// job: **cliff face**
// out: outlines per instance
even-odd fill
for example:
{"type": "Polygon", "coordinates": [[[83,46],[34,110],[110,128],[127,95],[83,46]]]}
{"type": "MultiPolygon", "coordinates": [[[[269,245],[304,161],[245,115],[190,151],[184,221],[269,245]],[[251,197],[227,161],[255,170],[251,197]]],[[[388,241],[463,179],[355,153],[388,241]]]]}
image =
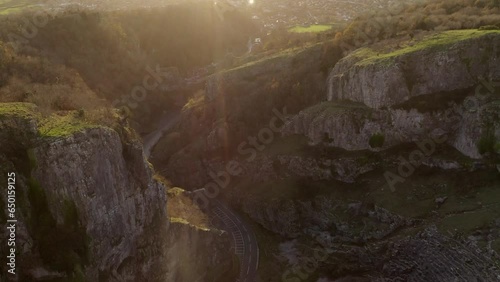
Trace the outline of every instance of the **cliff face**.
{"type": "MultiPolygon", "coordinates": [[[[18,253],[17,274],[12,281],[44,281],[50,279],[62,279],[66,281],[224,281],[233,282],[236,276],[235,262],[228,247],[230,243],[227,233],[212,230],[208,220],[204,229],[197,228],[188,222],[168,223],[177,215],[174,211],[182,211],[184,216],[192,216],[195,209],[199,217],[207,217],[193,204],[184,204],[174,197],[172,206],[167,214],[167,190],[161,177],[155,176],[152,167],[144,157],[141,143],[126,124],[114,124],[113,128],[92,124],[77,113],[45,118],[38,114],[35,105],[17,103],[13,104],[0,104],[0,171],[4,176],[11,172],[16,172],[17,236],[16,246],[18,253]]],[[[5,211],[8,189],[2,185],[0,206],[2,222],[8,217],[5,211]]],[[[7,245],[4,237],[0,243],[7,245]]],[[[0,255],[7,255],[3,248],[0,255]]]]}
{"type": "MultiPolygon", "coordinates": [[[[497,208],[491,208],[498,191],[498,173],[497,169],[500,128],[498,80],[499,31],[452,31],[426,38],[417,38],[406,47],[396,47],[388,53],[377,46],[359,50],[336,65],[330,75],[329,101],[308,106],[305,102],[299,113],[288,112],[280,136],[243,148],[253,148],[256,154],[251,157],[249,151],[231,154],[222,150],[240,143],[227,144],[227,138],[239,130],[234,124],[239,124],[245,129],[254,124],[259,126],[255,132],[266,128],[270,119],[239,120],[229,112],[255,111],[255,115],[264,115],[265,111],[294,95],[292,86],[284,96],[274,96],[262,88],[230,96],[224,87],[214,87],[217,76],[208,85],[207,91],[212,99],[231,110],[213,111],[223,115],[218,122],[200,116],[192,123],[204,128],[184,140],[198,140],[172,153],[164,165],[171,181],[194,190],[214,181],[209,172],[223,172],[229,157],[239,162],[242,172],[220,191],[230,203],[258,224],[255,228],[271,232],[268,257],[272,270],[265,278],[275,282],[278,274],[285,281],[322,281],[318,275],[328,277],[328,281],[362,275],[359,281],[385,281],[393,279],[423,281],[472,279],[477,276],[495,280],[500,268],[497,262],[500,251],[497,208]],[[315,251],[324,252],[319,259],[315,251]],[[315,267],[305,266],[313,260],[315,267]],[[230,107],[238,102],[239,108],[230,107]]],[[[238,69],[234,74],[221,74],[223,86],[257,84],[264,69],[251,73],[238,69]]],[[[180,135],[190,132],[190,126],[181,125],[177,129],[180,135]]],[[[248,142],[259,133],[242,135],[241,142],[248,142]]],[[[275,70],[270,62],[269,73],[274,75],[275,70]]],[[[276,66],[291,68],[290,63],[276,66]]],[[[284,85],[291,82],[282,76],[284,85]]]]}
{"type": "Polygon", "coordinates": [[[227,233],[221,233],[217,231],[204,230],[182,223],[171,223],[169,226],[168,236],[165,243],[168,247],[166,254],[166,273],[163,281],[209,281],[232,282],[237,280],[237,271],[235,271],[235,266],[237,262],[231,254],[229,237],[227,233]]]}
{"type": "Polygon", "coordinates": [[[471,87],[478,82],[478,77],[493,78],[500,76],[500,31],[479,31],[461,30],[459,31],[449,31],[428,37],[416,42],[405,42],[406,46],[389,51],[377,46],[359,49],[339,62],[329,75],[327,100],[349,100],[361,102],[372,108],[378,108],[399,104],[413,97],[471,87]]]}
{"type": "MultiPolygon", "coordinates": [[[[141,143],[130,134],[121,134],[110,128],[92,125],[77,125],[76,119],[64,124],[57,124],[47,131],[32,104],[1,104],[0,109],[0,120],[2,149],[0,154],[6,165],[1,167],[2,172],[13,171],[17,176],[17,187],[18,252],[18,281],[29,279],[39,280],[61,277],[67,279],[78,277],[91,281],[156,281],[161,277],[162,267],[161,261],[164,244],[160,237],[166,233],[166,196],[165,187],[153,178],[153,171],[143,157],[141,143]],[[55,136],[55,131],[61,135],[55,136]]],[[[3,202],[6,197],[7,189],[2,189],[3,202]]]]}
{"type": "Polygon", "coordinates": [[[372,149],[369,143],[370,139],[377,134],[383,135],[384,141],[380,148],[384,149],[408,142],[418,142],[443,135],[447,143],[468,157],[481,158],[477,142],[491,130],[498,140],[498,119],[492,118],[497,108],[498,90],[494,90],[496,81],[500,75],[500,32],[492,31],[463,30],[445,32],[424,37],[414,42],[406,42],[407,46],[391,49],[391,43],[383,42],[390,47],[375,46],[359,49],[339,62],[329,74],[327,96],[328,102],[311,107],[292,117],[283,131],[284,136],[295,134],[305,135],[309,138],[311,145],[323,144],[348,150],[359,150],[372,149]],[[359,102],[359,104],[347,102],[345,100],[359,102]]]}
{"type": "Polygon", "coordinates": [[[90,242],[89,249],[91,257],[95,258],[87,271],[87,277],[95,282],[100,272],[124,278],[117,268],[132,268],[127,270],[130,274],[136,272],[137,278],[141,275],[131,262],[126,263],[126,259],[136,256],[138,239],[155,220],[165,218],[166,196],[164,187],[152,178],[152,171],[143,157],[141,144],[137,142],[124,144],[115,130],[104,128],[96,128],[80,132],[57,141],[41,145],[33,150],[37,165],[33,175],[45,189],[50,209],[58,222],[64,222],[64,199],[71,199],[75,204],[82,224],[86,229],[88,236],[97,239],[90,242]]]}
{"type": "MultiPolygon", "coordinates": [[[[485,133],[489,130],[496,132],[500,127],[497,119],[493,118],[499,106],[493,103],[476,104],[477,109],[469,109],[463,104],[433,112],[421,112],[415,109],[395,109],[379,110],[360,107],[353,110],[347,109],[343,103],[327,102],[305,110],[290,118],[282,132],[285,136],[297,134],[307,136],[311,145],[323,145],[341,148],[348,150],[380,150],[370,146],[370,138],[377,134],[381,134],[385,137],[381,149],[388,148],[404,143],[421,142],[430,138],[443,138],[447,144],[451,145],[463,154],[472,158],[481,158],[478,148],[478,142],[485,133]],[[485,114],[486,111],[493,114],[485,114]]],[[[432,98],[428,101],[432,104],[432,98]]],[[[497,139],[500,135],[496,135],[497,139]]]]}

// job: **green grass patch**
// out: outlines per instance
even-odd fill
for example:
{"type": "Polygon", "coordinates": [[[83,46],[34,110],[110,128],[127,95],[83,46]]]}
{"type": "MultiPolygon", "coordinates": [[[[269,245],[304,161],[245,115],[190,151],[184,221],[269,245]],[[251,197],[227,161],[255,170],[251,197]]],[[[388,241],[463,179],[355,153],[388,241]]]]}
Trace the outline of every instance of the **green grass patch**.
{"type": "Polygon", "coordinates": [[[445,218],[438,225],[439,230],[445,233],[450,232],[452,233],[459,232],[463,234],[469,234],[476,229],[480,229],[485,228],[491,223],[498,217],[498,210],[490,209],[485,209],[477,211],[462,213],[463,214],[452,215],[445,218]]]}
{"type": "Polygon", "coordinates": [[[490,187],[481,189],[477,194],[476,197],[483,205],[499,205],[500,203],[500,187],[496,186],[497,187],[490,187]]]}
{"type": "Polygon", "coordinates": [[[35,7],[39,4],[42,4],[42,1],[18,0],[6,0],[2,1],[0,0],[0,15],[9,15],[9,14],[21,12],[26,9],[35,7]]]}
{"type": "Polygon", "coordinates": [[[359,49],[351,55],[362,59],[356,65],[365,65],[377,63],[390,62],[395,58],[404,55],[428,49],[442,50],[446,51],[450,45],[456,44],[458,42],[470,39],[477,38],[488,35],[500,35],[500,30],[486,30],[471,29],[467,30],[452,30],[443,32],[428,36],[414,44],[408,44],[405,46],[391,52],[382,51],[380,52],[375,51],[367,47],[359,49]]]}
{"type": "Polygon", "coordinates": [[[310,25],[308,26],[296,26],[289,29],[288,31],[294,33],[317,33],[327,31],[333,28],[332,27],[331,25],[310,25]]]}
{"type": "Polygon", "coordinates": [[[18,5],[6,8],[4,7],[0,7],[0,16],[4,16],[16,13],[19,13],[24,11],[28,9],[37,7],[37,5],[36,4],[32,5],[28,4],[20,4],[22,5],[18,5]]]}
{"type": "Polygon", "coordinates": [[[433,198],[424,199],[420,200],[413,198],[409,197],[410,193],[406,193],[406,187],[404,188],[396,189],[396,192],[391,192],[391,190],[387,188],[383,190],[374,193],[374,200],[377,205],[386,209],[394,213],[401,215],[405,217],[414,218],[423,218],[429,215],[436,205],[433,198]]]}
{"type": "Polygon", "coordinates": [[[72,113],[64,116],[53,115],[45,119],[41,122],[39,130],[42,137],[63,137],[91,128],[96,128],[100,125],[93,124],[86,121],[79,117],[74,113],[72,113]]]}
{"type": "Polygon", "coordinates": [[[36,109],[37,108],[34,104],[28,103],[0,103],[0,118],[4,118],[17,117],[39,121],[39,132],[42,137],[63,137],[88,128],[95,128],[101,126],[87,121],[82,117],[79,116],[78,111],[72,111],[65,115],[54,114],[44,119],[41,119],[39,114],[36,109]]]}
{"type": "Polygon", "coordinates": [[[456,214],[473,211],[481,208],[481,205],[478,204],[478,200],[474,198],[468,198],[460,196],[451,195],[439,209],[438,212],[440,215],[444,216],[452,214],[456,214]]]}
{"type": "Polygon", "coordinates": [[[30,103],[25,103],[17,102],[15,103],[0,103],[0,118],[5,117],[17,117],[30,118],[34,118],[38,116],[36,113],[36,107],[35,105],[30,103]]]}
{"type": "Polygon", "coordinates": [[[201,226],[190,223],[187,219],[182,218],[178,217],[169,217],[169,221],[172,223],[176,223],[181,224],[188,225],[196,229],[204,231],[211,231],[211,229],[204,226],[201,226]]]}

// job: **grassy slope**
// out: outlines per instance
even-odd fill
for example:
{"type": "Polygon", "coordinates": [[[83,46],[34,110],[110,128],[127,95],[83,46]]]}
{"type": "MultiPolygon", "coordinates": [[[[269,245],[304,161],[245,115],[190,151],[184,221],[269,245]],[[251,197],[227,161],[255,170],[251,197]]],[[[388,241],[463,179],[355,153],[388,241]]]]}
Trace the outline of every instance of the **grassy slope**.
{"type": "Polygon", "coordinates": [[[75,113],[64,116],[60,116],[54,115],[43,120],[39,129],[40,132],[43,137],[64,137],[83,130],[86,129],[99,127],[99,125],[93,124],[86,121],[81,118],[77,117],[75,113]]]}
{"type": "Polygon", "coordinates": [[[389,62],[396,57],[417,52],[420,51],[431,48],[436,49],[447,49],[449,46],[465,40],[471,39],[493,34],[500,35],[500,30],[483,30],[472,29],[468,30],[455,30],[447,31],[432,35],[426,37],[414,44],[409,44],[412,42],[406,42],[404,47],[398,49],[393,51],[386,50],[376,51],[370,47],[361,48],[350,55],[356,57],[362,59],[356,64],[361,65],[367,65],[377,63],[389,62]]]}
{"type": "Polygon", "coordinates": [[[32,104],[28,103],[0,103],[0,117],[7,117],[12,116],[30,118],[34,118],[36,115],[36,106],[32,104]]]}
{"type": "Polygon", "coordinates": [[[99,127],[100,125],[90,122],[79,116],[77,111],[71,111],[63,115],[54,114],[46,118],[42,118],[37,111],[35,104],[25,103],[0,103],[0,118],[5,117],[20,117],[28,119],[32,119],[38,122],[40,137],[62,137],[67,136],[85,129],[99,127]]]}

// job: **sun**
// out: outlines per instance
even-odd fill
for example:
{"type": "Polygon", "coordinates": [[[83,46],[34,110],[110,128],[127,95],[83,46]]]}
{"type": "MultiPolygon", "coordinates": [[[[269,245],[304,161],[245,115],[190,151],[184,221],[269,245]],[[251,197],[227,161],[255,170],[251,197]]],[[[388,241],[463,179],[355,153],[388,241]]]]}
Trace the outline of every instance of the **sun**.
{"type": "Polygon", "coordinates": [[[250,4],[254,4],[255,1],[253,0],[248,0],[249,5],[250,4]]]}

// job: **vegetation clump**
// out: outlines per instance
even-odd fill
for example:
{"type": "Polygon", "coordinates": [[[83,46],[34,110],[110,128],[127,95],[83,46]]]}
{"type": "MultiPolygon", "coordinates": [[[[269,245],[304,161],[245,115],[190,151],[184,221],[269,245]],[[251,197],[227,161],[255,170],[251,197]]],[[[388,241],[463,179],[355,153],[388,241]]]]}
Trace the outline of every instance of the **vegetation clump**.
{"type": "Polygon", "coordinates": [[[205,231],[210,230],[210,222],[207,215],[196,205],[192,198],[190,194],[183,189],[178,187],[174,187],[167,190],[167,195],[169,204],[167,206],[167,213],[171,222],[175,222],[190,225],[205,231]]]}
{"type": "Polygon", "coordinates": [[[369,144],[371,148],[379,148],[383,146],[385,141],[385,137],[384,135],[380,133],[376,133],[371,136],[369,140],[369,144]]]}
{"type": "Polygon", "coordinates": [[[490,130],[486,130],[481,137],[478,142],[477,147],[480,154],[494,153],[495,149],[498,144],[493,132],[490,130]]]}
{"type": "Polygon", "coordinates": [[[33,118],[37,116],[36,113],[36,107],[34,104],[17,102],[18,103],[0,103],[0,118],[3,117],[7,117],[14,116],[26,118],[33,118]]]}

